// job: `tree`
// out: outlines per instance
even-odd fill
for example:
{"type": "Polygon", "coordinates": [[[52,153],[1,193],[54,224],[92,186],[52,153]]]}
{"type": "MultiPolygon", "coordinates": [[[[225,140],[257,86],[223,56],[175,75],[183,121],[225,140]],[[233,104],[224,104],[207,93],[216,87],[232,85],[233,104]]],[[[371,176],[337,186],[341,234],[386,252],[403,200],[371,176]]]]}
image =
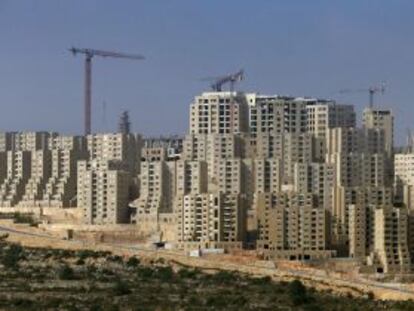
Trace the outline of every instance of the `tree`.
{"type": "Polygon", "coordinates": [[[2,264],[7,268],[12,269],[17,269],[18,267],[18,263],[22,256],[23,250],[21,246],[16,244],[12,244],[5,252],[1,260],[2,264]]]}
{"type": "Polygon", "coordinates": [[[120,296],[127,295],[131,293],[131,291],[126,283],[122,282],[121,280],[117,280],[114,287],[114,294],[118,296],[120,296]]]}
{"type": "Polygon", "coordinates": [[[140,260],[138,258],[134,257],[130,257],[127,262],[126,265],[129,267],[135,268],[136,267],[140,264],[140,260]]]}
{"type": "Polygon", "coordinates": [[[75,276],[74,272],[72,268],[65,264],[58,270],[58,275],[59,279],[64,280],[72,280],[76,277],[75,276]]]}
{"type": "Polygon", "coordinates": [[[295,280],[291,282],[290,281],[288,288],[289,295],[294,305],[300,305],[305,303],[308,301],[307,290],[300,280],[295,280]]]}

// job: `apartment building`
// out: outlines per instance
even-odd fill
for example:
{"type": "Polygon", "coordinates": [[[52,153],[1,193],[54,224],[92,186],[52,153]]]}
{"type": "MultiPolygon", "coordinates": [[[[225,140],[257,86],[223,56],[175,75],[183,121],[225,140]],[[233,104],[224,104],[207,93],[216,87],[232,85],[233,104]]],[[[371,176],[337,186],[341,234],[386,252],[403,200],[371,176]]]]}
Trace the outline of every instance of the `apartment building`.
{"type": "Polygon", "coordinates": [[[134,222],[139,220],[137,218],[147,215],[157,216],[159,212],[163,212],[172,211],[172,201],[169,184],[169,171],[166,161],[146,161],[141,163],[140,186],[140,197],[134,201],[132,205],[136,210],[134,222]]]}
{"type": "Polygon", "coordinates": [[[282,134],[285,133],[301,133],[306,131],[306,113],[307,98],[281,96],[275,95],[261,95],[253,93],[245,95],[249,106],[249,120],[250,134],[254,137],[262,133],[282,134]]]}
{"type": "Polygon", "coordinates": [[[356,116],[352,105],[345,105],[337,104],[333,101],[317,100],[309,101],[306,106],[307,112],[307,132],[312,134],[313,138],[313,157],[316,162],[324,161],[326,150],[326,138],[328,129],[337,128],[350,128],[356,127],[356,116]]]}
{"type": "Polygon", "coordinates": [[[254,193],[259,193],[280,192],[282,188],[283,174],[282,161],[277,158],[265,158],[261,159],[255,159],[254,162],[254,193]]]}
{"type": "Polygon", "coordinates": [[[406,209],[389,206],[375,209],[374,215],[375,219],[374,228],[374,250],[368,258],[368,266],[373,266],[376,270],[376,272],[385,273],[410,273],[412,267],[410,254],[408,246],[408,223],[407,219],[408,215],[406,209]]]}
{"type": "Polygon", "coordinates": [[[4,166],[7,170],[6,177],[3,181],[0,186],[0,206],[5,207],[12,207],[16,205],[22,198],[24,194],[25,190],[25,186],[31,175],[31,151],[7,151],[5,161],[1,163],[4,172],[4,166]]]}
{"type": "Polygon", "coordinates": [[[382,129],[384,132],[385,147],[385,151],[390,158],[393,154],[394,142],[394,117],[392,114],[391,110],[386,109],[372,108],[366,108],[363,112],[363,127],[369,129],[382,129]]]}
{"type": "Polygon", "coordinates": [[[208,248],[241,249],[244,240],[245,230],[245,217],[246,205],[243,195],[219,192],[214,193],[190,194],[178,197],[175,213],[177,218],[177,242],[179,248],[188,249],[208,248]]]}
{"type": "Polygon", "coordinates": [[[139,135],[116,133],[107,133],[105,134],[95,134],[86,136],[87,148],[89,155],[89,160],[95,160],[98,166],[101,162],[104,167],[107,161],[117,161],[122,164],[124,170],[130,172],[133,176],[139,172],[141,153],[142,141],[139,135]]]}
{"type": "Polygon", "coordinates": [[[130,223],[129,209],[128,205],[129,197],[130,173],[121,169],[117,163],[109,161],[104,165],[93,160],[91,161],[78,161],[78,189],[77,193],[78,205],[83,211],[83,223],[93,225],[105,225],[125,223],[130,223]]]}
{"type": "Polygon", "coordinates": [[[23,206],[27,206],[31,207],[36,206],[37,201],[42,198],[43,190],[45,187],[47,181],[51,175],[51,154],[50,150],[38,150],[34,151],[31,151],[31,172],[26,184],[24,194],[21,199],[18,203],[18,205],[23,206]]]}
{"type": "MultiPolygon", "coordinates": [[[[362,208],[367,208],[371,206],[376,207],[392,206],[393,202],[393,187],[366,187],[362,186],[352,187],[346,187],[340,186],[334,188],[333,197],[333,203],[331,208],[329,211],[330,215],[331,237],[331,244],[338,251],[338,255],[345,256],[349,256],[350,250],[349,246],[350,230],[358,230],[354,227],[350,228],[350,223],[355,222],[355,218],[358,213],[367,212],[362,208]]],[[[373,220],[365,215],[366,219],[365,228],[364,230],[368,230],[371,225],[368,221],[373,220]]],[[[367,234],[365,238],[369,239],[370,238],[367,234]]]]}
{"type": "Polygon", "coordinates": [[[293,191],[297,193],[312,193],[317,200],[318,206],[323,207],[329,211],[333,203],[333,195],[336,179],[336,171],[334,165],[327,163],[315,163],[295,163],[294,174],[293,191]]]}
{"type": "Polygon", "coordinates": [[[257,202],[258,218],[258,234],[257,247],[258,251],[262,253],[265,259],[309,260],[314,259],[329,258],[335,253],[328,249],[329,235],[328,217],[325,209],[317,207],[312,194],[308,193],[294,193],[265,193],[257,194],[258,198],[257,202]]]}
{"type": "Polygon", "coordinates": [[[200,96],[196,96],[193,102],[190,106],[190,127],[189,132],[192,134],[235,134],[248,132],[248,106],[244,94],[235,92],[203,92],[200,96]]]}
{"type": "Polygon", "coordinates": [[[404,203],[404,204],[410,211],[414,211],[414,201],[413,203],[414,195],[414,153],[409,152],[407,153],[403,153],[395,154],[394,159],[394,167],[395,171],[394,182],[397,196],[399,201],[404,203]]]}
{"type": "Polygon", "coordinates": [[[208,190],[208,173],[207,162],[203,161],[194,161],[182,160],[177,163],[176,193],[177,196],[181,196],[192,193],[197,194],[206,193],[208,190]]]}

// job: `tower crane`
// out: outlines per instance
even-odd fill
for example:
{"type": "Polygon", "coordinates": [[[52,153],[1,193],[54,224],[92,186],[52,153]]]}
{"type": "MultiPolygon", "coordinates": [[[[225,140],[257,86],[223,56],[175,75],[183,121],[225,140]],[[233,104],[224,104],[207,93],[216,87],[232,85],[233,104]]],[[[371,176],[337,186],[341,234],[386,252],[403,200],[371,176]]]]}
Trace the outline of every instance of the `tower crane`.
{"type": "Polygon", "coordinates": [[[128,54],[110,51],[106,51],[84,48],[77,48],[73,47],[68,50],[75,56],[78,54],[85,54],[85,82],[84,105],[84,134],[87,135],[91,133],[91,123],[92,93],[91,89],[92,81],[92,58],[95,56],[117,58],[136,60],[141,60],[145,59],[143,55],[128,54]]]}
{"type": "Polygon", "coordinates": [[[233,92],[235,83],[243,80],[244,78],[244,70],[242,69],[235,73],[229,74],[224,76],[205,78],[201,80],[204,81],[212,81],[211,86],[212,90],[217,92],[221,92],[224,84],[229,83],[230,85],[230,92],[233,92]]]}
{"type": "Polygon", "coordinates": [[[380,85],[375,85],[365,89],[343,89],[338,92],[342,94],[349,93],[357,93],[368,92],[369,94],[369,108],[372,109],[374,105],[374,96],[376,93],[383,94],[384,94],[385,90],[385,83],[381,83],[380,85]]]}

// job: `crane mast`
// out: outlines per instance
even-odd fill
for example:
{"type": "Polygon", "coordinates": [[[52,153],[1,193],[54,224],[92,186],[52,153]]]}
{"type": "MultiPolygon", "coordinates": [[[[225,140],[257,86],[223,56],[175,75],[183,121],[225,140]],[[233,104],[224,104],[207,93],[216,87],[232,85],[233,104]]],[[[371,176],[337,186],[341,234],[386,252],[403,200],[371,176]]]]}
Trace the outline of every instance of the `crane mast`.
{"type": "Polygon", "coordinates": [[[91,134],[92,121],[92,58],[95,56],[117,58],[136,60],[141,60],[145,59],[143,55],[130,54],[108,51],[96,50],[94,49],[78,48],[73,47],[69,49],[75,57],[78,54],[85,54],[85,79],[84,108],[84,135],[88,135],[91,134]]]}

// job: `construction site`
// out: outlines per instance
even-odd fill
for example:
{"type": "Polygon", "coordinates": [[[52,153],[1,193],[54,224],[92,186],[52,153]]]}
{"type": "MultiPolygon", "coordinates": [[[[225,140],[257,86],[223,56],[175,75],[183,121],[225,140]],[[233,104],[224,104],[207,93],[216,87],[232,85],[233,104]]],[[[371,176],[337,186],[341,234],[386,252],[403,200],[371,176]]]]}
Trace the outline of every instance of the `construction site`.
{"type": "Polygon", "coordinates": [[[76,136],[64,135],[54,132],[1,132],[0,138],[0,232],[4,232],[6,240],[23,246],[77,250],[110,251],[124,257],[137,256],[151,260],[161,259],[199,269],[228,270],[271,278],[280,281],[299,279],[310,286],[339,293],[363,296],[369,293],[380,299],[414,300],[414,208],[412,197],[414,158],[411,138],[407,147],[401,150],[394,147],[394,117],[390,109],[376,107],[373,96],[384,94],[385,84],[380,84],[361,89],[343,89],[339,93],[364,93],[369,95],[369,103],[362,116],[362,124],[358,124],[354,106],[339,103],[330,99],[262,94],[237,90],[237,83],[245,78],[244,70],[218,77],[202,79],[210,84],[211,90],[203,92],[190,103],[188,132],[182,136],[146,137],[133,132],[128,110],[121,113],[117,130],[110,133],[94,133],[92,121],[92,58],[97,57],[130,60],[145,60],[141,55],[72,47],[68,50],[74,55],[84,55],[84,134],[76,136]]]}

